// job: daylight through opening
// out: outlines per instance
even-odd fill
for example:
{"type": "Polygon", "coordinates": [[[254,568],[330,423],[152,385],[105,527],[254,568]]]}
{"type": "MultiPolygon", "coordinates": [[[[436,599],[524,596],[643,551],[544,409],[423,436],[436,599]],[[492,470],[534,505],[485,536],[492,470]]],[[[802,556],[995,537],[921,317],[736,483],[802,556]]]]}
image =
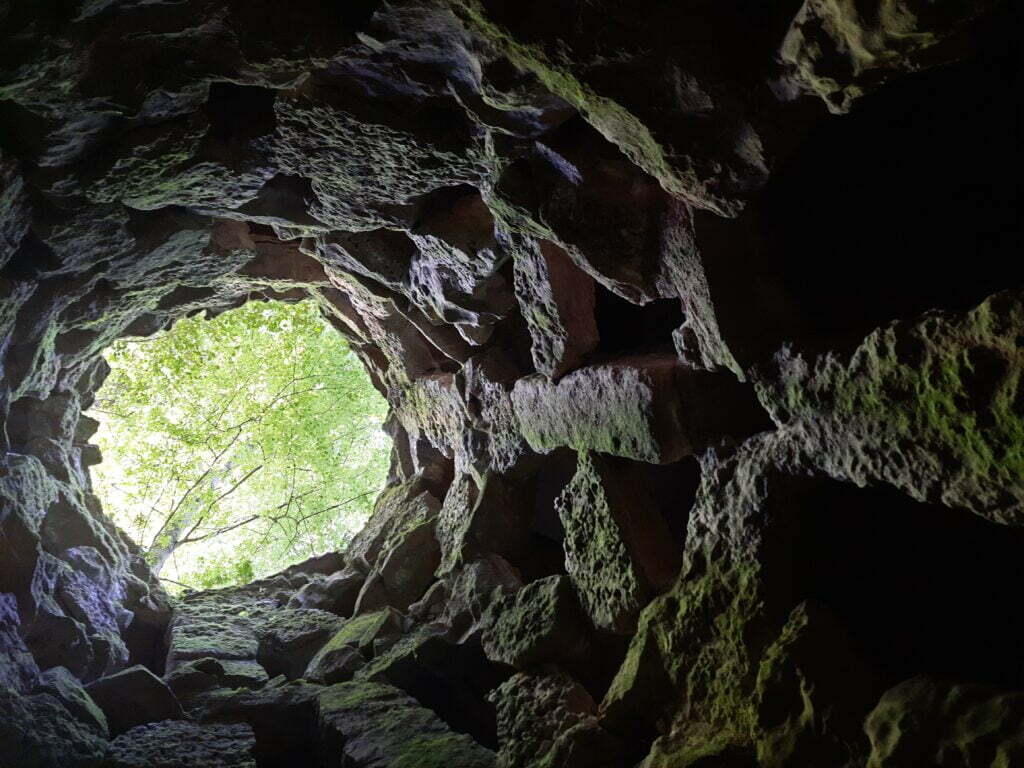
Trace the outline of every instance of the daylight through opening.
{"type": "Polygon", "coordinates": [[[254,301],[211,318],[205,313],[178,321],[168,330],[149,337],[129,337],[117,341],[103,353],[111,369],[88,415],[100,422],[95,437],[104,461],[92,467],[92,483],[108,515],[143,549],[150,564],[171,591],[246,583],[308,557],[341,549],[364,524],[386,479],[389,439],[381,428],[388,407],[345,340],[325,322],[313,300],[293,303],[254,301]]]}

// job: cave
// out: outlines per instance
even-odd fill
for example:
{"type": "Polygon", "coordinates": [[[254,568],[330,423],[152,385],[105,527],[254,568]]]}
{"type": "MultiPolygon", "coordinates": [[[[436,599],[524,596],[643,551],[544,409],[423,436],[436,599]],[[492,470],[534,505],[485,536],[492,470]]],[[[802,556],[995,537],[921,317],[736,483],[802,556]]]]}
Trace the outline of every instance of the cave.
{"type": "Polygon", "coordinates": [[[902,768],[1024,765],[1024,618],[1016,593],[1024,562],[1024,286],[1019,185],[1020,15],[1010,3],[683,4],[465,0],[267,3],[239,0],[47,0],[0,3],[0,698],[0,768],[902,768]],[[386,477],[359,532],[264,571],[173,589],[101,495],[89,472],[101,458],[91,411],[111,372],[103,353],[124,338],[155,339],[187,318],[216,317],[270,300],[309,307],[347,347],[383,405],[386,477]]]}

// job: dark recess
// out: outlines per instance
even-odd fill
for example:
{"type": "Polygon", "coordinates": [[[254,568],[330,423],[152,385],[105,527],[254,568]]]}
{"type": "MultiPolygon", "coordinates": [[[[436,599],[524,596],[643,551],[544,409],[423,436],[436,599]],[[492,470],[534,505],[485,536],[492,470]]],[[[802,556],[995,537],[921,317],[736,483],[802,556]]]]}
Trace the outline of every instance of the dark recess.
{"type": "Polygon", "coordinates": [[[797,505],[792,536],[795,600],[814,599],[832,609],[848,628],[855,643],[880,674],[883,688],[923,672],[1011,688],[1024,687],[1024,660],[1020,653],[1020,638],[1024,632],[1024,609],[1019,598],[1020,583],[1024,582],[1024,530],[998,525],[966,511],[917,502],[888,487],[861,489],[831,481],[813,482],[797,505]]]}

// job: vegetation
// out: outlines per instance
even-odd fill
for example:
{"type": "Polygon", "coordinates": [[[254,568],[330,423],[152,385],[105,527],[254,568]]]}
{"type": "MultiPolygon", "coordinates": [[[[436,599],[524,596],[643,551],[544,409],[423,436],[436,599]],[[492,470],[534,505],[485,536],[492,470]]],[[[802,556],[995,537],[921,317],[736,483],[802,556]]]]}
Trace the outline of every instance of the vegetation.
{"type": "Polygon", "coordinates": [[[342,337],[324,322],[312,300],[298,303],[253,302],[209,320],[199,316],[178,321],[170,330],[148,338],[121,339],[104,353],[112,369],[90,414],[101,422],[96,438],[105,459],[91,471],[95,489],[112,518],[141,545],[155,571],[170,583],[205,588],[244,582],[267,575],[307,556],[343,547],[364,522],[386,477],[388,442],[380,427],[387,407],[342,337]]]}

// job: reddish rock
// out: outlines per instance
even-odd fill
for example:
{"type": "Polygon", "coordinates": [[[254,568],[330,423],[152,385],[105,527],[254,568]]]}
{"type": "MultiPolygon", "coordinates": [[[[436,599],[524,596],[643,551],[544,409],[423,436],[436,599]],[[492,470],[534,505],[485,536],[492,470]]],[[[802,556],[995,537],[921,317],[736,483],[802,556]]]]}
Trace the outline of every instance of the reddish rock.
{"type": "Polygon", "coordinates": [[[681,564],[682,553],[658,507],[643,475],[603,456],[582,451],[579,456],[576,474],[555,502],[566,536],[565,543],[566,570],[580,597],[581,603],[595,625],[603,630],[628,635],[634,631],[638,614],[654,594],[669,585],[681,564]]]}
{"type": "Polygon", "coordinates": [[[525,239],[517,243],[514,251],[516,290],[521,312],[531,332],[533,360],[536,370],[555,380],[580,365],[588,354],[598,347],[599,340],[594,311],[594,279],[573,264],[567,253],[552,242],[525,239]]]}

